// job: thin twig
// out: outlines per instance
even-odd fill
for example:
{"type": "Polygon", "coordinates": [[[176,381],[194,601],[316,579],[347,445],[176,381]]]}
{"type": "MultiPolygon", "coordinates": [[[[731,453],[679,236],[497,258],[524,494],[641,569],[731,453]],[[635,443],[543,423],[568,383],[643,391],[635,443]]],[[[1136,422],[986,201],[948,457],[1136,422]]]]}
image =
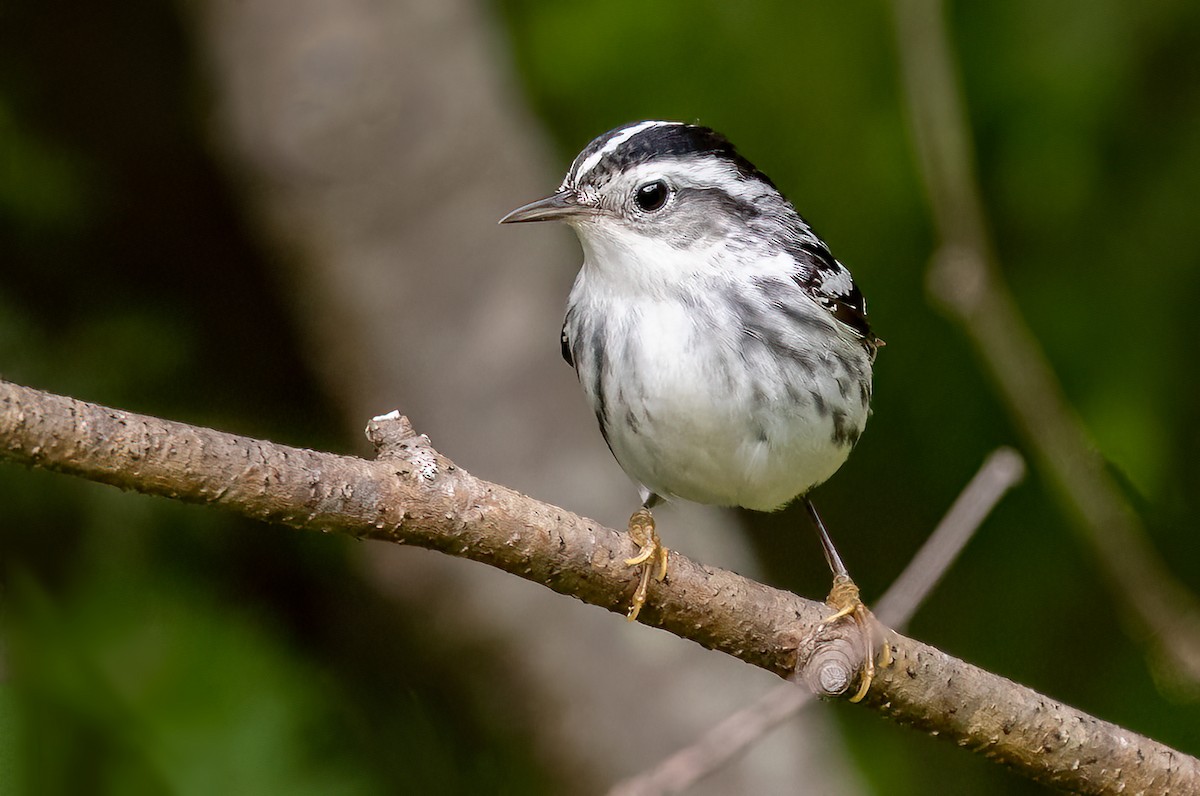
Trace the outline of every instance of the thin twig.
{"type": "Polygon", "coordinates": [[[767,733],[793,716],[816,699],[810,690],[795,684],[789,683],[773,687],[748,706],[716,724],[693,743],[670,755],[649,769],[615,784],[607,796],[656,796],[683,792],[702,779],[716,772],[738,757],[767,733]]]}
{"type": "MultiPolygon", "coordinates": [[[[880,621],[899,630],[903,629],[1004,494],[1021,480],[1025,469],[1023,459],[1011,448],[1000,448],[989,455],[918,552],[877,603],[875,612],[880,621]]],[[[693,743],[669,756],[651,768],[616,784],[608,796],[652,796],[682,792],[703,778],[721,769],[774,728],[793,716],[814,700],[812,691],[786,683],[771,689],[750,705],[718,723],[693,743]]]]}
{"type": "Polygon", "coordinates": [[[941,244],[930,269],[930,288],[937,300],[963,325],[1028,447],[1093,553],[1115,593],[1129,605],[1143,628],[1148,627],[1178,675],[1200,683],[1200,603],[1170,572],[1152,547],[1140,519],[1106,469],[1080,419],[1071,407],[1042,349],[1023,318],[1001,274],[990,240],[972,154],[973,149],[941,0],[894,0],[897,39],[906,98],[921,169],[941,244]]]}
{"type": "Polygon", "coordinates": [[[876,604],[874,612],[882,623],[903,632],[919,607],[933,590],[1004,494],[1020,482],[1025,474],[1024,459],[1013,448],[1003,447],[992,452],[985,460],[976,474],[963,490],[925,543],[876,604]]]}

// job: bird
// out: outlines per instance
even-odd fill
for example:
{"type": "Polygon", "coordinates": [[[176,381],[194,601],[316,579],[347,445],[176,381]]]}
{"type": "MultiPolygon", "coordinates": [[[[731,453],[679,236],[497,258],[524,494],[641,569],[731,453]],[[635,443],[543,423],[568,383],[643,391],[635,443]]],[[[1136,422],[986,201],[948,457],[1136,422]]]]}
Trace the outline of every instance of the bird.
{"type": "Polygon", "coordinates": [[[640,552],[624,562],[640,574],[627,616],[635,620],[647,599],[652,581],[666,578],[669,554],[656,532],[652,509],[670,498],[770,512],[802,500],[816,528],[833,577],[828,622],[851,616],[863,632],[865,660],[854,702],[865,696],[876,671],[871,617],[808,494],[840,469],[864,430],[870,412],[873,362],[883,342],[868,324],[865,298],[847,270],[774,184],[721,134],[695,123],[649,120],[622,125],[595,138],[576,156],[557,192],[509,212],[499,223],[563,221],[576,231],[584,259],[569,296],[560,339],[562,357],[573,367],[605,441],[619,464],[640,487],[641,505],[630,518],[628,531],[640,552]]]}

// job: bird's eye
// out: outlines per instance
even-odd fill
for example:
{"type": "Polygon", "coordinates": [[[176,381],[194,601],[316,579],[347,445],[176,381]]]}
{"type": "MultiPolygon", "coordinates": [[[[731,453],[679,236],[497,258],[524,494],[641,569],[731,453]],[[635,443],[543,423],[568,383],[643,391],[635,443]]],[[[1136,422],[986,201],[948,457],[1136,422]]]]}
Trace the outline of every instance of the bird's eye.
{"type": "Polygon", "coordinates": [[[665,182],[661,180],[657,180],[642,185],[637,188],[634,197],[635,204],[644,212],[655,212],[664,206],[669,196],[669,190],[665,182]]]}

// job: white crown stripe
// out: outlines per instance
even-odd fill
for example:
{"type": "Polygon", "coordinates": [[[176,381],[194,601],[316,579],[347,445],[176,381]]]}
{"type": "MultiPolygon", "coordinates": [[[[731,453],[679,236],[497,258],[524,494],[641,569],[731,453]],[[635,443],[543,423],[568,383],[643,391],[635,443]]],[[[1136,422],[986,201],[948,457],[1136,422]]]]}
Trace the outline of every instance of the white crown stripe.
{"type": "Polygon", "coordinates": [[[656,127],[681,125],[683,122],[657,121],[652,120],[638,123],[626,128],[614,136],[601,148],[580,164],[574,175],[574,181],[577,185],[581,183],[584,176],[590,173],[604,157],[614,151],[632,137],[645,130],[656,127]]]}

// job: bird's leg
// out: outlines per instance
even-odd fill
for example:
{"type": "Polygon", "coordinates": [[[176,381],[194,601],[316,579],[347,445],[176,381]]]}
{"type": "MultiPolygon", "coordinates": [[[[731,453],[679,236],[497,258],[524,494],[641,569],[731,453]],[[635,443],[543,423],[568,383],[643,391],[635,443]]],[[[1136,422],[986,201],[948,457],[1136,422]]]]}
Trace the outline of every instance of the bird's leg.
{"type": "Polygon", "coordinates": [[[639,554],[624,561],[627,566],[639,568],[640,579],[627,614],[627,619],[632,622],[636,619],[647,598],[651,577],[658,581],[664,580],[667,571],[668,549],[662,545],[656,532],[654,520],[650,510],[653,500],[647,499],[645,504],[630,517],[628,528],[629,535],[640,547],[639,554]]]}
{"type": "MultiPolygon", "coordinates": [[[[835,610],[823,623],[827,625],[847,616],[851,616],[860,630],[864,649],[864,660],[859,689],[849,701],[857,702],[864,698],[874,678],[876,669],[875,618],[861,600],[858,587],[852,580],[812,502],[805,496],[804,504],[818,532],[827,562],[833,574],[833,585],[825,603],[835,610]]],[[[880,665],[887,668],[892,662],[890,644],[884,637],[878,655],[880,665]]]]}

